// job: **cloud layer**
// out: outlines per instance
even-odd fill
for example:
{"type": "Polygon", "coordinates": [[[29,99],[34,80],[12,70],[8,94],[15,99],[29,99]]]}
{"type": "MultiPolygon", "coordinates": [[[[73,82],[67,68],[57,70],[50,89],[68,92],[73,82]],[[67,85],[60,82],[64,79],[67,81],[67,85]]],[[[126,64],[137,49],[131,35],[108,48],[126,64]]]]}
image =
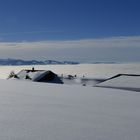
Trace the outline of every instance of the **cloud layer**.
{"type": "Polygon", "coordinates": [[[106,38],[90,39],[73,40],[55,41],[46,41],[30,42],[26,41],[22,42],[0,42],[0,56],[3,58],[12,58],[33,59],[52,59],[67,60],[90,61],[132,61],[139,61],[140,59],[139,53],[140,51],[140,36],[133,36],[127,37],[124,36],[120,37],[110,37],[106,38]]]}

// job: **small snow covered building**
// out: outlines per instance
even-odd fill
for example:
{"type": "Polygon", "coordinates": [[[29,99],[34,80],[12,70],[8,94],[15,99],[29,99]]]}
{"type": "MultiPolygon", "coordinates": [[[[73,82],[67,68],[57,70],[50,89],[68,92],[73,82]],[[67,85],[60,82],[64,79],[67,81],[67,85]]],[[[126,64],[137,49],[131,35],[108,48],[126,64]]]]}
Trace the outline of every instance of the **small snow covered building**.
{"type": "Polygon", "coordinates": [[[118,74],[108,79],[103,82],[100,83],[96,85],[96,87],[100,87],[109,88],[120,89],[134,91],[140,92],[140,75],[134,74],[118,74]]]}
{"type": "Polygon", "coordinates": [[[58,78],[58,75],[49,70],[48,71],[44,70],[37,70],[31,69],[33,70],[25,69],[23,70],[22,70],[18,73],[14,75],[7,79],[9,79],[14,78],[22,80],[30,80],[36,82],[41,82],[54,83],[63,84],[62,80],[61,80],[59,76],[58,78]]]}

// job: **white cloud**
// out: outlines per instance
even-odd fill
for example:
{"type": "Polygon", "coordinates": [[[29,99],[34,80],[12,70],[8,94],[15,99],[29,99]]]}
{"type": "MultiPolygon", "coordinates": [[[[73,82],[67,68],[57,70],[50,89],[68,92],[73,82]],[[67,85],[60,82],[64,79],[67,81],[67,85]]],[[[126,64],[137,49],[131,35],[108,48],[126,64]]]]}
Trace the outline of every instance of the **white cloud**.
{"type": "Polygon", "coordinates": [[[22,42],[1,42],[0,45],[0,49],[3,48],[7,49],[10,48],[15,48],[30,49],[41,49],[45,48],[56,49],[70,48],[74,48],[93,47],[91,48],[98,47],[131,47],[135,46],[136,47],[140,47],[140,36],[135,36],[125,37],[121,36],[123,37],[114,37],[106,38],[92,39],[74,40],[56,41],[47,41],[29,42],[26,41],[22,42]]]}
{"type": "Polygon", "coordinates": [[[8,58],[6,57],[29,59],[61,59],[70,60],[68,59],[75,60],[85,60],[85,59],[90,61],[95,60],[107,60],[111,61],[112,60],[121,60],[125,59],[126,61],[129,60],[133,59],[135,62],[135,59],[140,60],[139,51],[140,53],[140,36],[133,36],[127,37],[123,36],[121,37],[110,37],[106,38],[90,39],[74,40],[54,41],[46,41],[30,42],[26,41],[20,42],[1,42],[0,45],[0,56],[3,57],[8,58]]]}

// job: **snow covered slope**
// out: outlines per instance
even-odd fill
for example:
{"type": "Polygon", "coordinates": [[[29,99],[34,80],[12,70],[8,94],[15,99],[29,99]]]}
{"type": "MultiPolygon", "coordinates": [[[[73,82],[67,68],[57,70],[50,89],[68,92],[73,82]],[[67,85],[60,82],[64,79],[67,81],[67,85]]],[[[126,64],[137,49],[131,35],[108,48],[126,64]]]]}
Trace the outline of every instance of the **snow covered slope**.
{"type": "Polygon", "coordinates": [[[69,86],[67,85],[51,84],[30,82],[26,81],[8,80],[0,80],[0,139],[3,140],[140,140],[140,92],[136,92],[103,88],[93,87],[69,86]]]}

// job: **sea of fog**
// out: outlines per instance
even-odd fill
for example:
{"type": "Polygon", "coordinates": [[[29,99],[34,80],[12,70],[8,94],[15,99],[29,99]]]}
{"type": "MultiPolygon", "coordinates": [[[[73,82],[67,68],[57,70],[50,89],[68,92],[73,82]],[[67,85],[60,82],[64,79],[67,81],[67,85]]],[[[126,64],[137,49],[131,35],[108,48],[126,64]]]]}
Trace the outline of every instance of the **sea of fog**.
{"type": "Polygon", "coordinates": [[[50,70],[56,73],[57,74],[70,75],[68,74],[74,75],[78,75],[76,76],[82,77],[84,74],[84,77],[93,78],[108,78],[113,76],[117,74],[123,73],[124,74],[140,74],[140,63],[130,63],[128,64],[88,64],[70,65],[38,65],[32,66],[34,65],[22,66],[0,66],[0,79],[6,79],[11,71],[13,71],[16,73],[23,69],[31,69],[33,66],[35,69],[44,70],[50,70]]]}

